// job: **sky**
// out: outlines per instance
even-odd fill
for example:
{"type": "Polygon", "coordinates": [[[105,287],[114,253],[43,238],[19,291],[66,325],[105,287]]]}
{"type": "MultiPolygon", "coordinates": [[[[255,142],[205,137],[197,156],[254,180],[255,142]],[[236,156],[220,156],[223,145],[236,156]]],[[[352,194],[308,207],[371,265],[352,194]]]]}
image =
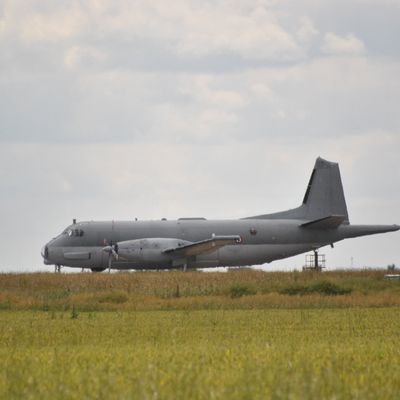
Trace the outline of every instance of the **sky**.
{"type": "MultiPolygon", "coordinates": [[[[319,156],[339,163],[351,222],[362,224],[400,224],[400,108],[400,0],[289,0],[285,1],[265,0],[173,0],[79,0],[0,0],[0,247],[2,251],[0,271],[25,271],[46,270],[40,255],[41,247],[75,219],[82,220],[176,219],[180,217],[237,218],[294,208],[301,203],[315,159],[319,156]]],[[[327,257],[327,268],[400,265],[399,232],[339,242],[335,247],[321,250],[327,257]]],[[[305,263],[303,255],[270,264],[265,269],[299,269],[305,263]]]]}

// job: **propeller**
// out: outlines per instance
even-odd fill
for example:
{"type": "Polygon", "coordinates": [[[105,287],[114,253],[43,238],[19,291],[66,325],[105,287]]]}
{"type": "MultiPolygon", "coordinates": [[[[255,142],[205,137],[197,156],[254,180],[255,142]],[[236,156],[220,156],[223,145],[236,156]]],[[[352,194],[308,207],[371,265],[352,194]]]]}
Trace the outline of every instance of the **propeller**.
{"type": "Polygon", "coordinates": [[[118,260],[118,244],[116,243],[117,244],[113,244],[105,246],[102,250],[107,253],[109,254],[108,261],[108,268],[111,269],[113,259],[118,260]]]}

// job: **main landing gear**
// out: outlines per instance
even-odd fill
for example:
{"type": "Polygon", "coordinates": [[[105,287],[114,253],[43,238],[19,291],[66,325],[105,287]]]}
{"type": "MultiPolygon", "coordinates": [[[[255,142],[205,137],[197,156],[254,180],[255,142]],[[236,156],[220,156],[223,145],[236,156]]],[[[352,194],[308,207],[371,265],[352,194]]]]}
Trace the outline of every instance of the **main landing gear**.
{"type": "Polygon", "coordinates": [[[99,273],[104,271],[107,269],[105,268],[91,268],[91,271],[95,273],[99,273]]]}

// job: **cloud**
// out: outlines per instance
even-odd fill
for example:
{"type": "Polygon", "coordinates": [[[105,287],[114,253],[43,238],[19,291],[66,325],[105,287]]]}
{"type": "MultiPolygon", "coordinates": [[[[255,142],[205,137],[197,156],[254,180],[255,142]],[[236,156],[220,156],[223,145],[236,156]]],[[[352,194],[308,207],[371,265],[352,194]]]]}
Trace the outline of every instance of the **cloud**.
{"type": "MultiPolygon", "coordinates": [[[[235,55],[245,59],[266,60],[296,60],[304,56],[303,49],[296,42],[296,36],[283,28],[276,17],[270,4],[256,3],[252,6],[242,1],[226,0],[221,2],[207,1],[203,3],[177,1],[172,4],[160,0],[128,2],[123,1],[109,2],[90,2],[84,7],[78,2],[67,2],[56,7],[49,2],[40,3],[28,0],[23,7],[7,1],[5,7],[5,17],[2,22],[2,29],[12,35],[17,35],[22,42],[31,43],[59,43],[76,46],[83,38],[93,41],[108,39],[133,43],[143,40],[160,43],[165,50],[181,57],[201,57],[213,55],[235,55]]],[[[315,32],[309,19],[303,18],[302,25],[297,33],[303,40],[315,32]]]]}
{"type": "Polygon", "coordinates": [[[32,141],[60,143],[139,142],[176,143],[182,141],[192,144],[234,139],[242,141],[262,136],[274,141],[289,140],[309,140],[322,135],[360,135],[369,130],[396,131],[400,126],[400,117],[397,112],[398,87],[394,84],[400,71],[399,64],[382,60],[371,61],[363,57],[350,58],[338,56],[317,58],[309,62],[287,67],[260,67],[223,74],[218,73],[137,71],[128,69],[92,70],[78,50],[78,59],[72,58],[71,67],[59,73],[22,81],[12,79],[2,81],[0,141],[32,141]]]}
{"type": "Polygon", "coordinates": [[[218,88],[219,85],[224,84],[224,79],[210,75],[187,75],[181,79],[180,92],[187,96],[190,96],[207,107],[211,105],[214,106],[228,108],[232,109],[245,107],[246,101],[243,95],[239,91],[229,90],[222,88],[218,88]]]}
{"type": "Polygon", "coordinates": [[[107,56],[105,53],[93,47],[87,46],[71,46],[66,50],[65,55],[64,62],[67,68],[73,68],[79,65],[86,66],[89,64],[101,64],[106,60],[107,56]]]}
{"type": "Polygon", "coordinates": [[[324,41],[321,48],[322,52],[329,55],[344,55],[357,56],[365,54],[366,50],[364,43],[359,39],[352,34],[348,34],[345,36],[340,36],[335,34],[331,32],[325,33],[324,41]]]}
{"type": "Polygon", "coordinates": [[[297,31],[296,34],[297,38],[302,42],[307,42],[319,34],[319,32],[314,25],[312,21],[309,17],[304,16],[300,18],[300,26],[297,31]]]}
{"type": "Polygon", "coordinates": [[[294,37],[282,27],[268,8],[260,6],[253,9],[244,10],[238,7],[233,9],[229,7],[229,2],[225,2],[221,7],[209,6],[188,14],[184,21],[185,26],[190,27],[188,34],[181,37],[177,42],[177,51],[184,55],[192,55],[198,57],[211,54],[220,54],[227,53],[237,54],[244,58],[257,59],[289,60],[301,58],[304,54],[301,48],[296,42],[294,37]]]}
{"type": "Polygon", "coordinates": [[[27,43],[42,42],[58,42],[72,39],[78,37],[81,33],[83,28],[87,22],[84,12],[77,2],[66,3],[60,2],[57,5],[49,1],[38,2],[34,0],[27,0],[23,2],[4,1],[3,25],[5,33],[18,37],[22,41],[27,43]]]}

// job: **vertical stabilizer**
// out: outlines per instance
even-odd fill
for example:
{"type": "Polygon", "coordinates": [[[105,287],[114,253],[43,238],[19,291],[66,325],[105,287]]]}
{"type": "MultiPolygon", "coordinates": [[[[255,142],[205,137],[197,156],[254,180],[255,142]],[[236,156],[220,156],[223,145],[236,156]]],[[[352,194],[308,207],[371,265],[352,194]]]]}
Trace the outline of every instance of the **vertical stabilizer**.
{"type": "Polygon", "coordinates": [[[343,216],[345,223],[349,223],[348,213],[338,164],[318,158],[310,178],[301,208],[304,208],[305,214],[305,219],[312,220],[326,217],[334,215],[343,216]]]}
{"type": "Polygon", "coordinates": [[[300,207],[286,211],[270,214],[262,215],[246,218],[247,219],[294,219],[307,220],[311,221],[333,216],[343,217],[342,219],[344,224],[349,224],[349,219],[344,194],[339,167],[337,163],[327,161],[319,157],[316,161],[304,196],[302,205],[300,207]]]}

